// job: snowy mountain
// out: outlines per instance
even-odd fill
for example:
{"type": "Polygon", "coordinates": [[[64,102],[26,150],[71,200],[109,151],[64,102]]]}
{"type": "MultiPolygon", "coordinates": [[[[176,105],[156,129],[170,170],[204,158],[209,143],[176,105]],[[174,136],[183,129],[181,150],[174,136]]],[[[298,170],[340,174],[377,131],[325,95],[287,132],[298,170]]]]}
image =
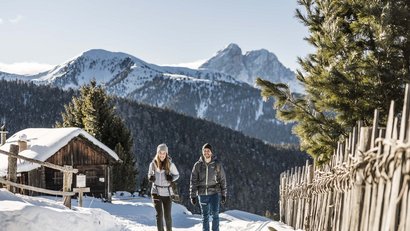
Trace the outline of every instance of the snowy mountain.
{"type": "MultiPolygon", "coordinates": [[[[273,143],[297,143],[297,139],[291,134],[291,125],[286,125],[275,120],[275,112],[272,106],[272,101],[264,102],[258,89],[240,80],[239,75],[235,76],[204,68],[197,70],[179,67],[160,66],[148,63],[133,56],[119,52],[111,52],[103,50],[90,50],[46,72],[33,76],[24,76],[39,84],[49,84],[63,88],[78,88],[94,79],[105,87],[109,93],[155,106],[171,109],[190,116],[206,119],[242,132],[247,135],[273,143]]],[[[234,45],[230,45],[226,53],[238,52],[234,45]]],[[[10,79],[13,75],[2,74],[10,79]]],[[[23,77],[14,74],[14,77],[19,79],[23,77]]],[[[259,69],[268,69],[273,67],[266,68],[259,67],[259,69]]],[[[252,65],[257,66],[256,60],[252,65]]],[[[231,73],[236,75],[236,71],[231,73]]]]}
{"type": "MultiPolygon", "coordinates": [[[[77,200],[72,199],[73,209],[68,209],[62,205],[62,199],[59,197],[32,197],[15,194],[10,193],[4,189],[0,189],[0,219],[2,222],[2,226],[1,230],[52,230],[56,231],[75,230],[100,231],[156,231],[155,211],[150,198],[133,196],[127,192],[118,193],[114,196],[112,203],[104,203],[98,199],[90,197],[86,197],[83,203],[83,207],[77,207],[77,200]]],[[[274,228],[279,231],[293,230],[292,228],[282,223],[270,220],[264,217],[241,211],[235,210],[231,210],[220,214],[220,229],[230,231],[268,231],[270,227],[274,228]]],[[[180,231],[190,231],[201,230],[201,220],[200,215],[196,215],[189,212],[184,206],[173,203],[172,210],[173,230],[180,231]]]]}
{"type": "Polygon", "coordinates": [[[100,84],[105,85],[110,92],[118,96],[125,97],[132,92],[144,86],[147,82],[151,81],[156,77],[169,78],[173,79],[178,77],[187,78],[200,81],[218,81],[234,83],[239,83],[233,77],[213,71],[199,71],[181,67],[163,67],[147,63],[133,56],[119,52],[111,52],[99,49],[94,49],[86,52],[66,62],[43,74],[35,80],[39,83],[47,83],[64,88],[78,88],[94,79],[100,84]]]}
{"type": "Polygon", "coordinates": [[[247,52],[243,55],[240,47],[236,44],[232,43],[222,50],[218,51],[216,55],[200,66],[199,69],[216,71],[233,76],[238,80],[245,82],[253,86],[257,77],[268,80],[272,82],[280,82],[289,84],[289,85],[294,92],[302,93],[303,91],[302,87],[297,82],[294,74],[290,69],[285,67],[278,59],[276,55],[265,49],[256,50],[247,52]]]}

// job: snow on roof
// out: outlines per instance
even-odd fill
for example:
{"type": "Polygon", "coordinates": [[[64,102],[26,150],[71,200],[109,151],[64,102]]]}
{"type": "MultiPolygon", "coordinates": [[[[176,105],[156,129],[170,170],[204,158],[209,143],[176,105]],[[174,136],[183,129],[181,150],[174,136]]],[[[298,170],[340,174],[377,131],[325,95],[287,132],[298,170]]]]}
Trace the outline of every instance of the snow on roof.
{"type": "MultiPolygon", "coordinates": [[[[7,142],[2,146],[0,146],[0,150],[9,152],[11,144],[17,144],[17,141],[23,138],[28,141],[28,149],[21,152],[18,154],[41,161],[45,161],[59,150],[66,145],[74,138],[80,135],[84,137],[97,146],[107,152],[110,156],[116,160],[119,160],[118,155],[112,150],[85,131],[80,128],[73,127],[69,128],[30,128],[19,131],[5,141],[7,142]]],[[[20,172],[30,171],[41,166],[37,164],[18,159],[17,171],[20,172]]],[[[5,175],[8,167],[8,156],[6,155],[0,154],[0,176],[5,175]]]]}

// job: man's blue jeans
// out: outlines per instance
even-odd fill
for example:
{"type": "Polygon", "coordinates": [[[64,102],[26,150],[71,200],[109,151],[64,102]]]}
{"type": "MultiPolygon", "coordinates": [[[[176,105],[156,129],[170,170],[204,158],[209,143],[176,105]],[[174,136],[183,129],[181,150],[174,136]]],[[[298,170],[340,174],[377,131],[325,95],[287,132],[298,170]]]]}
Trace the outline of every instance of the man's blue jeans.
{"type": "Polygon", "coordinates": [[[217,194],[207,195],[200,195],[199,198],[200,205],[202,213],[203,229],[201,230],[205,231],[209,231],[209,220],[210,212],[212,215],[212,231],[219,231],[219,204],[220,198],[218,194],[216,193],[217,194]]]}

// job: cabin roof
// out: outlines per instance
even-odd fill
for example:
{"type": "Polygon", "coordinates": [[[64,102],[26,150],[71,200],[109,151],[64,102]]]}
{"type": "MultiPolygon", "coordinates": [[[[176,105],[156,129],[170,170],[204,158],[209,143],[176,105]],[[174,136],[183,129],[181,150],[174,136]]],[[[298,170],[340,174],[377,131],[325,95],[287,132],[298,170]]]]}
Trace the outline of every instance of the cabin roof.
{"type": "MultiPolygon", "coordinates": [[[[108,153],[116,161],[120,159],[116,153],[101,142],[85,131],[83,129],[75,127],[71,127],[69,128],[30,128],[19,131],[12,136],[8,138],[3,146],[0,146],[0,150],[9,152],[11,143],[17,145],[18,140],[25,139],[28,143],[28,149],[21,152],[18,154],[41,161],[45,161],[70,142],[74,138],[80,136],[85,138],[108,153]]],[[[30,171],[39,167],[39,165],[18,159],[17,172],[23,172],[30,171]]],[[[8,156],[6,155],[0,154],[0,175],[5,175],[8,167],[8,156]]]]}

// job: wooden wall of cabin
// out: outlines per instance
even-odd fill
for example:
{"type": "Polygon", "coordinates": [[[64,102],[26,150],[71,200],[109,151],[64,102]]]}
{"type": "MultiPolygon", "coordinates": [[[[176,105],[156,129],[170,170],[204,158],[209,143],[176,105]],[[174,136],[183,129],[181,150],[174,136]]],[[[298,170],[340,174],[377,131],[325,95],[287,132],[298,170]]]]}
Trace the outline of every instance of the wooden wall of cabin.
{"type": "MultiPolygon", "coordinates": [[[[17,182],[23,184],[42,188],[45,188],[46,184],[45,171],[46,167],[41,167],[28,172],[22,172],[18,177],[17,182]]],[[[33,196],[40,195],[40,193],[29,190],[25,190],[21,189],[20,193],[23,194],[33,196]]]]}
{"type": "Polygon", "coordinates": [[[102,149],[92,143],[86,139],[81,137],[76,137],[70,141],[67,145],[62,148],[55,154],[46,160],[48,162],[62,166],[65,165],[77,166],[86,165],[108,165],[112,157],[102,149]]]}
{"type": "MultiPolygon", "coordinates": [[[[98,197],[102,197],[107,198],[108,184],[112,182],[107,180],[108,175],[107,169],[109,164],[113,163],[114,159],[105,151],[83,137],[80,136],[73,139],[65,146],[58,151],[52,156],[45,161],[62,166],[69,165],[79,170],[79,174],[86,174],[86,187],[90,187],[90,193],[86,193],[98,197]]],[[[62,190],[63,180],[63,173],[59,171],[48,168],[44,171],[46,188],[54,190],[62,190]]],[[[76,176],[74,173],[72,188],[76,187],[76,176]]]]}
{"type": "MultiPolygon", "coordinates": [[[[86,187],[90,187],[90,192],[85,194],[96,197],[102,197],[107,198],[107,177],[106,173],[107,165],[88,165],[86,166],[78,166],[74,167],[79,170],[78,174],[82,174],[86,175],[86,187]]],[[[45,172],[46,184],[46,188],[48,189],[61,191],[63,183],[63,173],[57,170],[46,168],[45,172]]],[[[76,173],[73,177],[72,189],[77,186],[76,177],[76,173]]]]}

